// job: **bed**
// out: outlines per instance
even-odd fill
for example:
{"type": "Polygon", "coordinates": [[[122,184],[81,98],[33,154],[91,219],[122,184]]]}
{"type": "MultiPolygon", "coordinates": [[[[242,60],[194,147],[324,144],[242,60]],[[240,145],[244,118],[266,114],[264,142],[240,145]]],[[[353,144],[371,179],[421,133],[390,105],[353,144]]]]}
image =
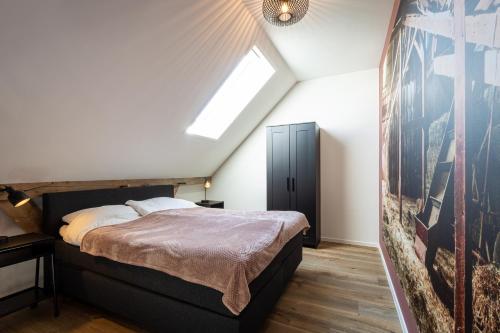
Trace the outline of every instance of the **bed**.
{"type": "Polygon", "coordinates": [[[174,187],[170,185],[51,193],[43,194],[43,232],[57,238],[55,255],[58,286],[61,293],[101,308],[124,317],[146,329],[159,332],[256,332],[273,308],[302,259],[302,233],[298,233],[286,243],[266,268],[249,285],[251,300],[241,313],[236,315],[223,306],[221,292],[199,284],[191,283],[174,276],[152,269],[122,263],[81,252],[77,246],[71,245],[60,239],[59,232],[63,216],[74,211],[97,206],[122,204],[129,200],[141,200],[164,196],[173,197],[174,187]]]}

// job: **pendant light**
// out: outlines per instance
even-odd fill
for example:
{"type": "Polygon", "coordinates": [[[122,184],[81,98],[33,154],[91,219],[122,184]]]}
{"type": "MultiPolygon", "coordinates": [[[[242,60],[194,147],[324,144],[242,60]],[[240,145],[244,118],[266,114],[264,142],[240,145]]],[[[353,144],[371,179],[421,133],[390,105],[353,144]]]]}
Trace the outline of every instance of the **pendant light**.
{"type": "Polygon", "coordinates": [[[277,26],[288,26],[296,23],[302,19],[307,12],[309,5],[309,0],[263,0],[263,14],[265,19],[270,23],[277,26]]]}

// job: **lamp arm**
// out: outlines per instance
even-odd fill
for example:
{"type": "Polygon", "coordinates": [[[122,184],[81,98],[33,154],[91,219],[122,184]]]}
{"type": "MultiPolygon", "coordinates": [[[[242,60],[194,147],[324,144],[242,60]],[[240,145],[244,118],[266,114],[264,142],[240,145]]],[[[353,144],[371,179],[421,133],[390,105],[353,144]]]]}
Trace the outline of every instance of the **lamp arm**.
{"type": "MultiPolygon", "coordinates": [[[[4,192],[9,190],[7,189],[12,189],[12,187],[5,185],[0,185],[0,186],[4,188],[0,188],[0,192],[4,192]]],[[[48,187],[44,185],[41,186],[37,186],[32,188],[21,190],[24,192],[25,192],[33,190],[44,187],[48,187]]]]}
{"type": "Polygon", "coordinates": [[[37,186],[32,188],[22,190],[25,192],[33,190],[44,187],[49,187],[51,186],[42,185],[41,186],[37,186]]]}

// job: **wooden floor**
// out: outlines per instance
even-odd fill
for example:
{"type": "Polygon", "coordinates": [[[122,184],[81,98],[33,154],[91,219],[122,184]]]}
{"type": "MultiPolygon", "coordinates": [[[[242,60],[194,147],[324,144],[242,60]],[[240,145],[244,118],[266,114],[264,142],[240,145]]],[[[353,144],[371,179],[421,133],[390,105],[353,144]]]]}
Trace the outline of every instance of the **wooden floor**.
{"type": "MultiPolygon", "coordinates": [[[[263,327],[262,333],[337,332],[400,332],[401,330],[378,250],[374,248],[328,243],[322,243],[317,250],[305,249],[304,258],[289,286],[263,327]]],[[[51,300],[41,303],[38,308],[23,310],[0,319],[0,333],[47,333],[64,332],[87,333],[93,332],[102,333],[126,333],[143,331],[128,323],[111,315],[69,299],[62,299],[61,314],[57,319],[52,317],[51,300]]]]}

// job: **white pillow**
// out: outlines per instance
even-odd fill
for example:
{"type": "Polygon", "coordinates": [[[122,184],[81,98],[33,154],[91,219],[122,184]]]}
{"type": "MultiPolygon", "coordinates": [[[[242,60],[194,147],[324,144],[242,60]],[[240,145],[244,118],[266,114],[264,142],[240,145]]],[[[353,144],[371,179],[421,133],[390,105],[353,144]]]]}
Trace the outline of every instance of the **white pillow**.
{"type": "Polygon", "coordinates": [[[199,206],[190,201],[175,198],[165,197],[158,197],[156,198],[139,201],[130,200],[126,202],[126,205],[133,207],[141,216],[144,216],[154,212],[171,209],[192,208],[199,206]]]}
{"type": "Polygon", "coordinates": [[[140,216],[133,208],[123,205],[111,205],[85,209],[66,215],[61,219],[69,225],[63,230],[59,231],[65,242],[75,245],[80,245],[83,238],[87,232],[100,227],[124,223],[140,218],[140,216]]]}

